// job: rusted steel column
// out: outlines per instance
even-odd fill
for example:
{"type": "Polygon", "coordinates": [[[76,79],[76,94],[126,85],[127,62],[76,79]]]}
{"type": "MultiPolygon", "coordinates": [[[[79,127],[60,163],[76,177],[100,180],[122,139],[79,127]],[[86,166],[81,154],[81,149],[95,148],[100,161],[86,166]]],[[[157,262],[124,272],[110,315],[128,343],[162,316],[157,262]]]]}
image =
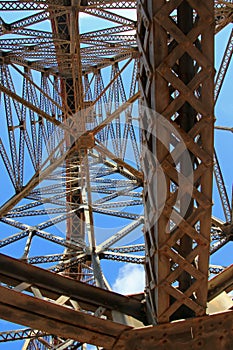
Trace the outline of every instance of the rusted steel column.
{"type": "MultiPolygon", "coordinates": [[[[60,16],[56,16],[52,22],[52,31],[67,39],[68,43],[56,45],[56,49],[59,72],[61,79],[61,83],[62,103],[67,111],[68,119],[66,115],[62,116],[67,126],[72,122],[70,116],[75,116],[80,119],[79,126],[84,128],[81,111],[83,108],[83,96],[82,73],[80,47],[79,24],[79,1],[71,0],[68,5],[72,5],[72,10],[60,16]]],[[[83,204],[82,195],[80,175],[80,170],[83,154],[77,148],[66,161],[67,195],[67,201],[68,211],[83,204]]],[[[84,242],[85,218],[84,209],[80,209],[67,219],[67,224],[66,239],[76,242],[82,238],[84,242]]],[[[66,270],[66,273],[73,277],[80,279],[82,276],[82,268],[81,264],[78,264],[66,270]]],[[[66,138],[67,147],[74,147],[77,140],[71,134],[67,133],[66,138]]]]}
{"type": "Polygon", "coordinates": [[[141,0],[138,4],[138,45],[141,56],[139,81],[142,98],[141,122],[143,143],[142,164],[144,175],[145,225],[146,261],[146,290],[148,298],[148,309],[153,323],[162,323],[181,318],[204,315],[206,308],[212,196],[213,139],[214,73],[214,1],[180,0],[141,0]]]}

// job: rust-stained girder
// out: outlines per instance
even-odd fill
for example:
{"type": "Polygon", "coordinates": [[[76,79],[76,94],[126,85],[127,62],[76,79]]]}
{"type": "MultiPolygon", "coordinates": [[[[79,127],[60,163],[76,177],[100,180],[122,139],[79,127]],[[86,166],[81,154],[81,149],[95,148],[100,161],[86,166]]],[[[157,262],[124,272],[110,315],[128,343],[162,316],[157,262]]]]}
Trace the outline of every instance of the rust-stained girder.
{"type": "Polygon", "coordinates": [[[1,254],[0,255],[0,278],[2,283],[16,287],[25,283],[26,289],[30,289],[30,285],[40,289],[44,297],[56,300],[62,295],[64,295],[78,302],[83,309],[90,310],[92,311],[101,306],[109,310],[114,310],[125,313],[137,318],[146,323],[146,318],[143,303],[135,298],[121,295],[116,293],[98,288],[60,275],[33,266],[1,254]]]}
{"type": "Polygon", "coordinates": [[[193,349],[216,350],[220,349],[229,350],[232,348],[233,338],[232,326],[233,322],[233,311],[229,311],[227,312],[210,316],[199,317],[172,323],[161,325],[154,327],[147,327],[123,332],[113,349],[116,350],[126,350],[133,347],[136,350],[141,350],[146,348],[148,350],[154,350],[156,347],[162,350],[172,350],[181,347],[185,350],[193,349]]]}
{"type": "Polygon", "coordinates": [[[231,265],[225,269],[213,278],[209,280],[208,285],[208,301],[210,301],[216,297],[224,291],[228,292],[232,291],[233,287],[233,265],[231,265]]]}
{"type": "Polygon", "coordinates": [[[54,333],[54,330],[58,336],[70,339],[78,340],[82,342],[86,342],[100,346],[104,343],[107,349],[111,349],[115,341],[123,331],[131,327],[126,326],[107,320],[103,320],[94,316],[82,313],[76,310],[73,310],[55,303],[51,303],[45,300],[29,296],[0,286],[1,295],[0,312],[1,318],[26,325],[36,329],[40,324],[40,328],[45,330],[50,334],[54,333]]]}
{"type": "Polygon", "coordinates": [[[162,1],[153,1],[139,2],[138,39],[139,50],[141,54],[140,79],[140,86],[142,97],[142,105],[146,108],[142,115],[143,142],[144,150],[142,161],[144,176],[146,275],[146,285],[152,317],[155,323],[162,323],[179,318],[204,315],[206,310],[209,244],[211,217],[212,169],[213,145],[213,85],[214,69],[213,54],[214,24],[213,1],[200,2],[194,1],[162,1]],[[172,15],[176,15],[176,20],[172,20],[172,15]],[[162,168],[154,171],[155,166],[162,168]],[[177,142],[172,140],[174,134],[177,142]],[[179,187],[183,193],[179,195],[179,187]],[[155,112],[148,111],[148,107],[155,112]],[[171,188],[175,184],[175,191],[171,188]],[[187,184],[183,186],[186,178],[187,184]],[[181,151],[183,141],[184,145],[181,151]]]}

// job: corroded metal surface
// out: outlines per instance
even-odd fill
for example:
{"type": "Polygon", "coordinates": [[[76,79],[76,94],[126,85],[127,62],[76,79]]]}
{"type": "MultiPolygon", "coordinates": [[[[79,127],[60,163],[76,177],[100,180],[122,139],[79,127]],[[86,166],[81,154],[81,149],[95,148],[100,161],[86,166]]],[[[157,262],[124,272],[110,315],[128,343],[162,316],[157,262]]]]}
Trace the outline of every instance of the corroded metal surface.
{"type": "Polygon", "coordinates": [[[194,350],[198,349],[211,350],[231,350],[233,342],[233,333],[232,329],[233,321],[233,311],[223,313],[210,316],[199,317],[191,319],[168,324],[129,331],[124,332],[113,348],[115,350],[124,350],[128,349],[141,350],[153,350],[157,348],[163,350],[174,350],[180,348],[187,350],[194,350]]]}
{"type": "Polygon", "coordinates": [[[161,1],[139,2],[138,11],[139,52],[141,52],[139,85],[142,92],[142,104],[146,109],[142,114],[141,122],[143,133],[143,145],[142,166],[144,174],[146,267],[146,286],[154,323],[163,323],[173,319],[204,315],[206,307],[209,245],[211,220],[213,133],[214,54],[213,50],[214,34],[214,14],[213,1],[198,2],[194,1],[161,1]]]}

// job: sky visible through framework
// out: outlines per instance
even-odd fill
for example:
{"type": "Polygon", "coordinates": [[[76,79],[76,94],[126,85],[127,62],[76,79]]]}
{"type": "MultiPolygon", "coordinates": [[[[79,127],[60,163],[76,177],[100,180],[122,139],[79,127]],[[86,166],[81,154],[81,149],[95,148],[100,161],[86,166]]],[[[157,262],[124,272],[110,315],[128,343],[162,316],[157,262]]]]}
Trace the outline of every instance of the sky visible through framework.
{"type": "MultiPolygon", "coordinates": [[[[108,262],[109,271],[106,272],[110,283],[117,292],[128,293],[133,293],[143,291],[144,285],[143,267],[136,265],[131,265],[120,263],[119,262],[117,271],[115,262],[108,262]],[[115,269],[113,274],[111,266],[115,269]]],[[[223,131],[217,130],[215,133],[215,144],[218,156],[223,173],[229,197],[231,200],[232,174],[233,167],[231,162],[232,156],[233,142],[232,133],[228,131],[223,131]]],[[[216,125],[233,127],[232,120],[233,102],[231,85],[233,73],[233,63],[231,62],[228,73],[225,79],[223,87],[216,106],[215,116],[216,118],[216,125]]],[[[231,26],[229,26],[216,35],[216,53],[215,57],[216,63],[216,70],[218,69],[231,30],[231,26]]],[[[218,265],[228,265],[232,263],[232,243],[229,243],[211,258],[211,263],[218,265]]],[[[96,29],[96,24],[94,19],[87,16],[82,16],[81,29],[87,31],[86,26],[89,31],[96,29]]],[[[213,195],[213,199],[216,204],[214,208],[213,215],[223,220],[224,218],[222,210],[216,189],[214,185],[215,190],[213,195]]],[[[0,349],[19,350],[22,346],[22,342],[11,342],[13,343],[0,344],[0,349]]],[[[12,325],[1,320],[0,323],[0,330],[24,328],[17,325],[12,325]]],[[[6,18],[6,23],[9,19],[9,23],[14,20],[11,18],[6,18]]]]}

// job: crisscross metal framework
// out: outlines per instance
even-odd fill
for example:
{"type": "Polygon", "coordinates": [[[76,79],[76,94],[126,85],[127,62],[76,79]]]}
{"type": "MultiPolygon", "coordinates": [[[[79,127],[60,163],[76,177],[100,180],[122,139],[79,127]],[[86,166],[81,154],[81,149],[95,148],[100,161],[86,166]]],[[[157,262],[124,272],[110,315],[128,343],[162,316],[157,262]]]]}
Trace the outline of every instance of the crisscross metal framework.
{"type": "Polygon", "coordinates": [[[166,0],[123,1],[29,0],[25,1],[0,1],[0,88],[1,112],[0,149],[0,177],[4,185],[0,198],[0,244],[1,318],[32,328],[0,332],[0,342],[23,339],[22,349],[88,349],[88,343],[104,349],[148,348],[175,349],[181,338],[184,348],[228,349],[232,342],[232,333],[225,334],[232,325],[232,311],[206,317],[206,308],[217,297],[232,290],[232,266],[209,265],[209,257],[232,241],[232,208],[218,157],[213,145],[214,119],[214,107],[222,87],[232,56],[232,37],[231,33],[214,86],[214,35],[232,22],[233,10],[232,1],[166,0]],[[131,296],[123,296],[111,291],[112,262],[145,265],[145,293],[131,296]],[[211,216],[213,172],[214,173],[226,222],[211,216]]]}

